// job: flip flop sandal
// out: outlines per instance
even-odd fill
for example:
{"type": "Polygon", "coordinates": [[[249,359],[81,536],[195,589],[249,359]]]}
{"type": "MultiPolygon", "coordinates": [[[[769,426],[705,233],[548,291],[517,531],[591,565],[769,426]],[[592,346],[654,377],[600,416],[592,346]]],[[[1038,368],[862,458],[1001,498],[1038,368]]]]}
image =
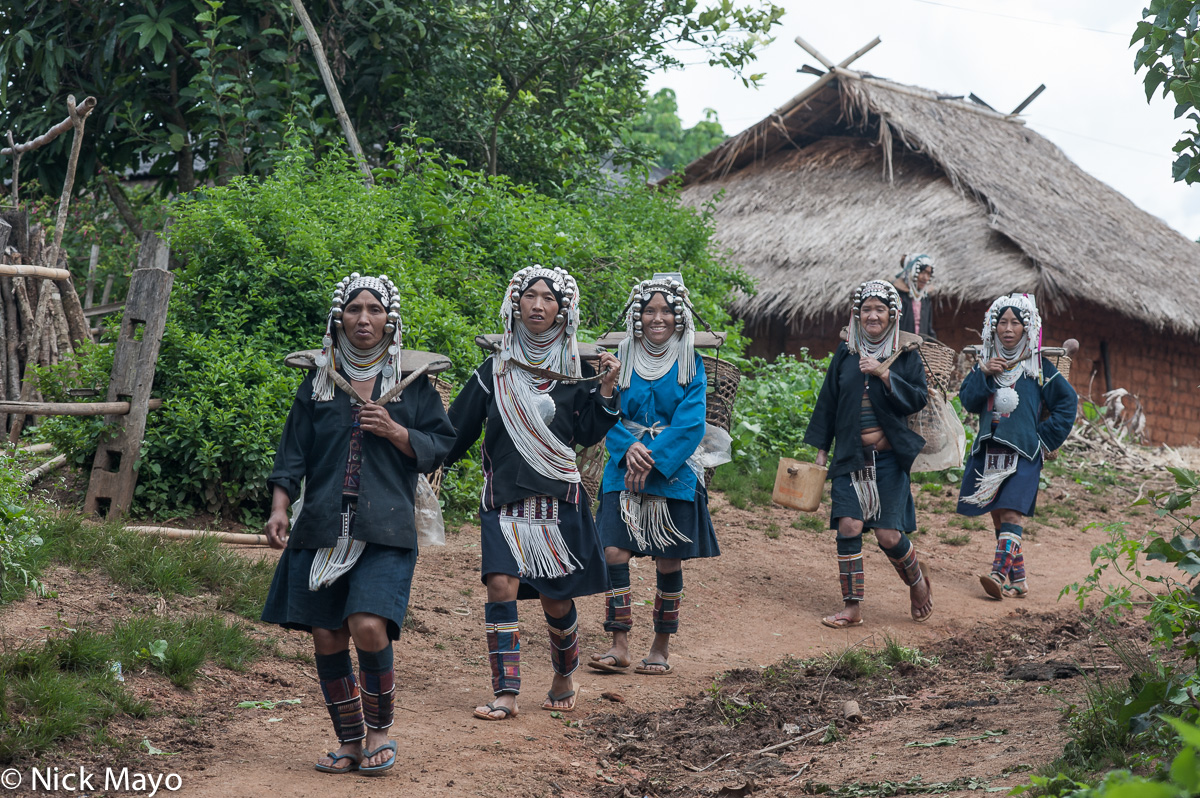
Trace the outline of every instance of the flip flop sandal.
{"type": "Polygon", "coordinates": [[[841,629],[859,626],[863,625],[863,620],[861,617],[856,621],[851,621],[847,619],[839,618],[832,616],[821,618],[821,623],[828,627],[836,629],[841,629]]]}
{"type": "Polygon", "coordinates": [[[608,673],[625,673],[629,667],[631,663],[627,662],[623,665],[614,655],[606,654],[597,659],[587,661],[588,667],[601,672],[608,673]],[[607,659],[612,660],[612,664],[603,661],[607,659]]]}
{"type": "Polygon", "coordinates": [[[359,769],[360,756],[353,754],[340,754],[330,751],[325,755],[332,759],[331,764],[327,765],[320,764],[319,762],[314,764],[314,768],[321,772],[335,774],[341,774],[356,771],[359,769]],[[336,767],[337,763],[343,759],[347,759],[351,761],[351,766],[345,767],[336,767]]]}
{"type": "Polygon", "coordinates": [[[572,700],[568,706],[564,707],[553,706],[552,704],[574,699],[576,695],[576,690],[569,690],[562,693],[556,694],[552,692],[547,692],[547,701],[542,704],[542,709],[549,711],[568,712],[574,712],[576,708],[576,701],[572,700]]]}
{"type": "Polygon", "coordinates": [[[1004,595],[1001,583],[994,579],[991,574],[979,575],[980,583],[987,595],[993,599],[998,600],[1002,600],[1004,595]]]}
{"type": "Polygon", "coordinates": [[[360,774],[370,776],[380,775],[384,772],[391,769],[395,764],[396,759],[397,745],[396,741],[389,741],[373,750],[364,750],[362,757],[364,761],[386,750],[390,750],[392,754],[391,758],[384,763],[376,766],[365,766],[361,765],[357,768],[360,774]]]}
{"type": "Polygon", "coordinates": [[[1010,584],[1002,586],[1002,592],[1005,597],[1010,598],[1023,599],[1027,598],[1029,591],[1028,587],[1022,588],[1021,590],[1010,584]]]}
{"type": "Polygon", "coordinates": [[[928,588],[927,602],[929,606],[929,612],[922,617],[917,617],[914,610],[909,610],[914,621],[918,623],[923,623],[929,620],[933,616],[932,583],[922,562],[919,567],[925,582],[928,588]]]}
{"type": "Polygon", "coordinates": [[[482,712],[477,709],[473,711],[473,716],[479,719],[491,721],[502,721],[517,717],[518,713],[516,709],[510,708],[506,706],[493,703],[489,703],[485,705],[487,712],[482,712]],[[504,713],[502,718],[496,718],[491,715],[496,712],[504,713]]]}
{"type": "Polygon", "coordinates": [[[644,658],[639,666],[634,668],[634,672],[638,674],[649,675],[665,675],[673,672],[673,668],[668,662],[652,662],[644,658]]]}

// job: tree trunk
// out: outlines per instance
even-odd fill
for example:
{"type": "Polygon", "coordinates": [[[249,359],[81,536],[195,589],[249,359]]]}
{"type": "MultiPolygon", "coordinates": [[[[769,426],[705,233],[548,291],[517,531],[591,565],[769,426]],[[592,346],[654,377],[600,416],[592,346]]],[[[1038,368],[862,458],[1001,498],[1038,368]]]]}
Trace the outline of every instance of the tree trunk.
{"type": "Polygon", "coordinates": [[[196,181],[194,170],[194,157],[189,143],[185,143],[183,147],[177,154],[177,174],[178,192],[182,194],[187,193],[195,189],[196,181]]]}
{"type": "Polygon", "coordinates": [[[20,365],[18,348],[20,335],[18,324],[18,313],[14,293],[13,279],[4,276],[0,281],[0,289],[3,293],[3,301],[6,313],[5,326],[5,347],[7,351],[7,370],[0,378],[6,383],[6,396],[14,398],[19,397],[20,383],[20,365]]]}

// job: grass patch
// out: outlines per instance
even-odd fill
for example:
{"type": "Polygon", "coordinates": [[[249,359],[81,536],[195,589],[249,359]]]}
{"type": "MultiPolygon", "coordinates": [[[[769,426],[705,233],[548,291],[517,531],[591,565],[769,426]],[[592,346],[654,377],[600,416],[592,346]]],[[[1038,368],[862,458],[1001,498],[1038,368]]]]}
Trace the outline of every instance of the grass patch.
{"type": "Polygon", "coordinates": [[[957,527],[965,530],[980,531],[987,528],[984,522],[978,518],[955,515],[946,522],[950,526],[957,527]]]}
{"type": "Polygon", "coordinates": [[[39,648],[18,649],[0,654],[0,763],[7,763],[46,753],[65,740],[84,737],[102,741],[106,722],[116,715],[144,718],[152,712],[150,705],[134,698],[110,670],[110,657],[114,657],[115,645],[111,638],[84,630],[71,633],[68,637],[49,641],[39,648]]]}
{"type": "Polygon", "coordinates": [[[248,618],[256,619],[266,596],[275,567],[267,560],[253,561],[228,548],[223,548],[214,537],[204,537],[176,541],[124,530],[117,522],[98,525],[85,524],[79,516],[62,516],[48,519],[42,533],[45,540],[43,555],[81,570],[97,568],[115,582],[138,592],[163,595],[191,595],[207,590],[218,597],[217,608],[234,612],[248,618]]]}
{"type": "Polygon", "coordinates": [[[712,490],[721,491],[730,505],[743,510],[752,505],[770,505],[775,476],[774,472],[766,470],[742,471],[732,465],[715,470],[711,486],[712,490]]]}
{"type": "Polygon", "coordinates": [[[791,528],[816,532],[828,531],[828,523],[823,516],[815,514],[802,514],[795,519],[791,524],[791,528]]]}
{"type": "Polygon", "coordinates": [[[1056,517],[1071,525],[1077,524],[1079,520],[1078,514],[1070,507],[1065,504],[1054,504],[1045,507],[1041,510],[1048,515],[1056,517]]]}
{"type": "Polygon", "coordinates": [[[781,534],[779,523],[772,522],[767,525],[765,534],[768,539],[775,540],[779,539],[781,534]]]}
{"type": "Polygon", "coordinates": [[[195,617],[180,621],[151,617],[133,617],[114,625],[112,636],[120,660],[128,668],[147,666],[161,673],[177,686],[187,688],[194,682],[200,667],[209,659],[230,670],[241,671],[262,653],[263,648],[246,634],[246,628],[240,623],[227,624],[219,615],[195,617]]]}
{"type": "Polygon", "coordinates": [[[953,534],[946,532],[939,532],[938,535],[939,540],[948,545],[957,546],[967,545],[970,541],[971,537],[969,533],[953,534]]]}
{"type": "Polygon", "coordinates": [[[906,663],[922,667],[932,666],[938,663],[938,658],[923,655],[918,648],[904,646],[897,640],[889,635],[884,635],[884,646],[880,653],[883,663],[893,668],[902,663],[906,663]]]}

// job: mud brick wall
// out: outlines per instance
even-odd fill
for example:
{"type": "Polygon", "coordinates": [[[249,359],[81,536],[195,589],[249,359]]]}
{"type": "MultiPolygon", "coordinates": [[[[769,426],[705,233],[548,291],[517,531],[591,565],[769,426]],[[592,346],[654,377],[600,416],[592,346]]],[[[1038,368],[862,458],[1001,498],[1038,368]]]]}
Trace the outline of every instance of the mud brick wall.
{"type": "MultiPolygon", "coordinates": [[[[1043,308],[1045,346],[1058,346],[1068,338],[1076,338],[1081,344],[1072,364],[1071,382],[1081,397],[1101,404],[1110,379],[1113,388],[1124,388],[1139,397],[1146,413],[1148,442],[1200,446],[1200,339],[1154,330],[1144,323],[1118,316],[1091,303],[1074,302],[1063,309],[1043,308]]],[[[752,341],[748,354],[770,358],[782,353],[797,354],[805,346],[815,357],[822,357],[836,347],[839,332],[848,320],[848,308],[845,312],[792,326],[779,321],[746,330],[752,341]]],[[[935,308],[934,325],[940,341],[957,350],[979,342],[979,332],[989,302],[964,304],[941,303],[935,308]]]]}

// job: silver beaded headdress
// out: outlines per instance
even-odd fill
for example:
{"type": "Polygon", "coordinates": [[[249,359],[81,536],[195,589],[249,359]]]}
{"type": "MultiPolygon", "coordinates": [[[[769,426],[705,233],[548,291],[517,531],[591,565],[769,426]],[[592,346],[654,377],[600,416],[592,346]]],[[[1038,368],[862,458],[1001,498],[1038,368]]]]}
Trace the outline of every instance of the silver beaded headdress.
{"type": "Polygon", "coordinates": [[[695,361],[694,350],[695,328],[694,316],[688,296],[690,290],[684,285],[681,273],[656,273],[651,279],[642,281],[633,286],[628,300],[625,320],[627,335],[618,346],[618,359],[627,366],[620,371],[619,384],[622,389],[628,389],[633,371],[648,380],[657,379],[668,371],[672,363],[678,363],[677,381],[681,385],[689,385],[695,376],[695,361]],[[661,356],[667,353],[651,352],[643,333],[642,311],[655,293],[661,293],[675,315],[675,334],[663,345],[673,351],[674,357],[665,359],[661,356]]]}
{"type": "MultiPolygon", "coordinates": [[[[501,370],[505,368],[506,363],[515,356],[516,337],[513,328],[521,320],[520,297],[536,280],[544,280],[562,299],[555,320],[555,324],[547,334],[560,330],[565,333],[560,339],[550,344],[550,351],[543,353],[550,358],[544,366],[573,377],[582,377],[581,366],[576,335],[580,324],[579,292],[576,280],[560,266],[549,269],[537,265],[521,269],[514,274],[506,290],[506,300],[501,302],[500,314],[505,326],[499,354],[501,370]]],[[[532,363],[527,365],[544,365],[532,363]]]]}
{"type": "MultiPolygon", "coordinates": [[[[999,297],[993,302],[986,314],[982,334],[982,344],[981,363],[996,357],[1001,357],[1018,363],[1017,375],[1022,373],[1035,379],[1041,384],[1042,321],[1034,297],[1025,293],[1015,293],[999,297]],[[996,335],[997,322],[1007,308],[1014,309],[1024,328],[1024,334],[1014,350],[1006,350],[996,335]]],[[[998,379],[1005,379],[1008,374],[1001,374],[998,379]]]]}
{"type": "MultiPolygon", "coordinates": [[[[401,367],[402,330],[399,290],[387,276],[370,277],[355,272],[340,280],[334,289],[321,350],[315,360],[317,369],[313,384],[313,400],[322,402],[332,400],[334,393],[334,383],[331,374],[339,364],[354,371],[353,379],[369,379],[382,372],[381,395],[399,383],[401,367]],[[368,289],[378,294],[388,311],[383,339],[369,351],[358,350],[341,334],[344,303],[360,289],[368,289]]],[[[390,401],[400,401],[399,395],[390,401]]]]}
{"type": "Polygon", "coordinates": [[[934,262],[931,256],[924,254],[902,256],[901,261],[902,266],[901,271],[896,274],[896,279],[903,278],[913,297],[920,299],[925,297],[927,292],[919,288],[917,282],[917,275],[927,271],[932,279],[934,272],[934,262]]]}
{"type": "Polygon", "coordinates": [[[847,345],[851,353],[876,357],[888,357],[899,347],[900,331],[898,321],[900,312],[901,302],[898,290],[890,282],[879,280],[872,280],[860,284],[854,293],[852,312],[847,339],[847,345]],[[870,341],[860,326],[860,313],[862,304],[869,298],[877,298],[889,307],[889,325],[880,341],[870,341]]]}

